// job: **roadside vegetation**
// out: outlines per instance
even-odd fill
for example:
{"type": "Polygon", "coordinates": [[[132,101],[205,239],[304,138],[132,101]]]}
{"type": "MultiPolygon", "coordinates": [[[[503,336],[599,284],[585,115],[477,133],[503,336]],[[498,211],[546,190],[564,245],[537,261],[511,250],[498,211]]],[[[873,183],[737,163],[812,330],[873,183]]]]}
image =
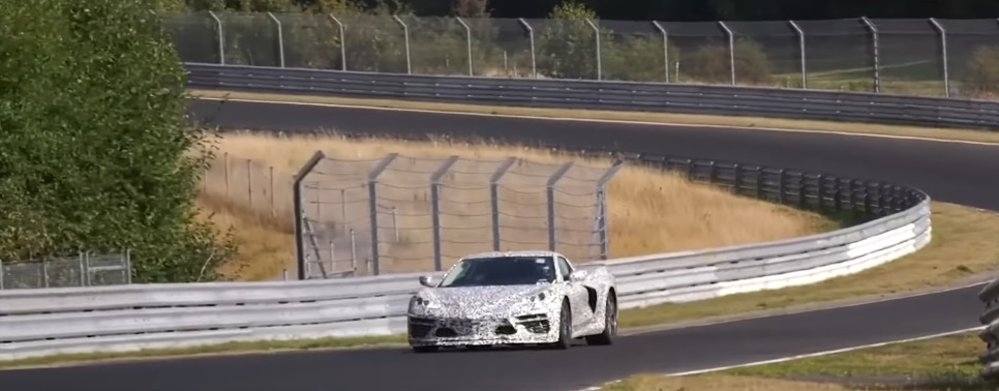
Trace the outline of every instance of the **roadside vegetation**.
{"type": "Polygon", "coordinates": [[[214,232],[211,225],[194,219],[194,202],[198,177],[211,157],[208,149],[212,135],[186,124],[185,72],[171,44],[145,3],[114,0],[42,0],[0,2],[0,79],[0,209],[0,259],[9,262],[90,251],[97,253],[131,250],[135,282],[152,282],[212,280],[214,267],[228,260],[236,249],[224,234],[214,232]]]}
{"type": "Polygon", "coordinates": [[[974,332],[919,341],[893,344],[843,353],[794,360],[781,363],[739,368],[704,374],[671,377],[649,374],[636,375],[602,387],[601,391],[639,391],[692,390],[735,391],[752,390],[839,391],[862,390],[895,391],[911,390],[926,391],[960,391],[995,390],[999,385],[986,382],[978,378],[981,365],[976,357],[984,351],[984,344],[974,332]]]}

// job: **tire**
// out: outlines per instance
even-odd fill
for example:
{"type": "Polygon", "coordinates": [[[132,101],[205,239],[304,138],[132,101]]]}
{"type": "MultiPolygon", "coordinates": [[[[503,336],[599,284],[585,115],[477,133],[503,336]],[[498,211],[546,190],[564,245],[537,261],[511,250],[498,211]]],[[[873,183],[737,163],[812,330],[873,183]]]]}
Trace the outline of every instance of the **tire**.
{"type": "Polygon", "coordinates": [[[609,295],[606,301],[605,320],[605,327],[601,334],[598,334],[585,337],[588,345],[611,345],[617,334],[617,308],[615,296],[609,295]]]}
{"type": "Polygon", "coordinates": [[[567,301],[564,299],[560,313],[559,332],[559,340],[552,345],[556,349],[567,349],[571,346],[572,340],[572,318],[571,309],[567,301]]]}
{"type": "Polygon", "coordinates": [[[438,351],[438,347],[436,346],[412,346],[412,350],[416,353],[429,353],[438,351]]]}

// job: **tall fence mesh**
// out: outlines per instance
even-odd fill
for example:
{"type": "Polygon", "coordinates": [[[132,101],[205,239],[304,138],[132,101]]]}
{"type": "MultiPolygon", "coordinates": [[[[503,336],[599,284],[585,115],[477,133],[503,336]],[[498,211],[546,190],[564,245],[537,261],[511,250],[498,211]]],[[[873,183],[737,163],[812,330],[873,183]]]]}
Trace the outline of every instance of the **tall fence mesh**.
{"type": "Polygon", "coordinates": [[[992,71],[999,65],[999,22],[995,19],[858,19],[740,22],[669,22],[635,21],[424,17],[357,14],[339,15],[219,12],[162,15],[166,32],[174,40],[183,61],[217,63],[224,57],[226,64],[281,66],[282,53],[286,67],[439,75],[468,75],[494,77],[526,77],[721,84],[735,84],[779,87],[977,97],[991,97],[999,88],[992,71]]]}
{"type": "Polygon", "coordinates": [[[548,164],[513,158],[497,160],[468,159],[455,156],[447,158],[422,158],[391,154],[379,159],[355,160],[324,157],[301,179],[301,239],[306,278],[315,278],[412,272],[447,269],[459,258],[470,253],[497,250],[553,249],[579,260],[604,258],[607,254],[605,206],[600,195],[618,166],[594,167],[572,164],[548,164]]]}

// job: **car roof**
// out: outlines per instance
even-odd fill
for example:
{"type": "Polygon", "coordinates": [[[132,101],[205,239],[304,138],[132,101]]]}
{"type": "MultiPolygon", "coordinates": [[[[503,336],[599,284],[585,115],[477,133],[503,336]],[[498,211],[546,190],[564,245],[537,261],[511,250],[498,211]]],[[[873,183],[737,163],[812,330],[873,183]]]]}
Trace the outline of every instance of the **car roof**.
{"type": "Polygon", "coordinates": [[[500,258],[505,257],[546,257],[565,256],[557,252],[542,250],[523,250],[519,251],[498,251],[477,253],[468,255],[462,258],[463,259],[500,258]]]}

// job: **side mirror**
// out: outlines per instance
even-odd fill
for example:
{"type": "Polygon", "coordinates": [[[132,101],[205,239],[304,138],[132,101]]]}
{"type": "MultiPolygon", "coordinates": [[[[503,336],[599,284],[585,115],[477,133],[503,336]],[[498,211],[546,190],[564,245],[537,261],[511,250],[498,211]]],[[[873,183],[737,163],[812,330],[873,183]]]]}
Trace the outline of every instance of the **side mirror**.
{"type": "Polygon", "coordinates": [[[419,278],[419,282],[422,286],[429,287],[434,287],[435,285],[432,281],[432,276],[428,276],[424,275],[426,276],[420,276],[419,278]]]}
{"type": "Polygon", "coordinates": [[[584,270],[575,270],[570,274],[569,279],[571,281],[579,281],[584,280],[588,277],[589,273],[588,271],[584,270]]]}

